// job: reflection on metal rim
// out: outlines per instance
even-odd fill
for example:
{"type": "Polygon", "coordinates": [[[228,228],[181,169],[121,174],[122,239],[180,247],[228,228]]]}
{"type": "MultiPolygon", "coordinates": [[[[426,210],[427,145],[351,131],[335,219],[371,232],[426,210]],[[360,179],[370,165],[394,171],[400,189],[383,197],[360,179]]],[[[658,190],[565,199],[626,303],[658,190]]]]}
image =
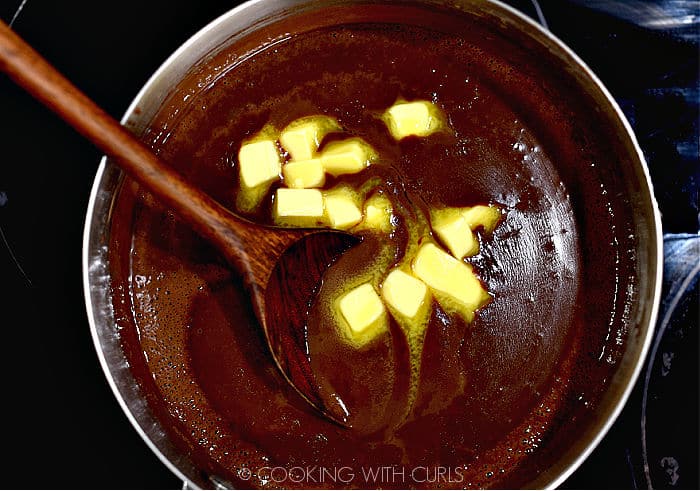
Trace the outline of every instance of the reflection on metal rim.
{"type": "MultiPolygon", "coordinates": [[[[648,307],[638,327],[640,339],[627,345],[628,353],[624,356],[632,362],[623,365],[616,376],[616,390],[606,396],[605,417],[598,420],[574,449],[562,458],[560,462],[537,479],[533,486],[551,488],[558,486],[583,462],[608,431],[624,405],[644,363],[651,341],[659,304],[663,258],[660,214],[652,190],[651,180],[643,155],[629,124],[618,105],[600,81],[575,53],[549,32],[516,10],[496,0],[482,1],[470,0],[461,3],[465,9],[478,9],[500,20],[501,24],[524,33],[546,48],[558,62],[575,69],[584,88],[596,98],[629,145],[644,201],[644,213],[648,220],[648,258],[644,272],[649,274],[646,291],[640,295],[648,307]]],[[[205,478],[192,462],[175,448],[141,396],[122,352],[110,299],[110,278],[108,264],[108,234],[112,202],[122,177],[118,170],[103,158],[96,176],[88,205],[83,243],[83,278],[86,306],[93,339],[103,369],[116,398],[135,429],[162,462],[190,487],[220,487],[220,482],[205,478]]],[[[169,57],[141,90],[128,109],[121,122],[138,134],[143,130],[173,87],[197,61],[229,39],[248,33],[253,25],[258,29],[271,19],[298,7],[319,8],[338,1],[282,0],[252,0],[226,13],[198,32],[169,57]]]]}

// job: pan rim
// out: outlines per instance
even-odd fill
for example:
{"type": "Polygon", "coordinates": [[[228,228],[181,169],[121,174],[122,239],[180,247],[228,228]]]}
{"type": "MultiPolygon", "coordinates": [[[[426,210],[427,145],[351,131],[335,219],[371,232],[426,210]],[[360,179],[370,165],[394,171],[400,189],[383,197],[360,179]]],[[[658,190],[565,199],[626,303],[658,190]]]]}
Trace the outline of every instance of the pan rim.
{"type": "MultiPolygon", "coordinates": [[[[624,376],[626,383],[616,402],[603,422],[593,424],[589,433],[593,435],[574,459],[565,464],[565,468],[543,487],[549,489],[558,487],[585,461],[609,431],[625,405],[646,361],[652,340],[660,303],[663,268],[663,237],[660,213],[647,163],[631,126],[618,104],[602,82],[577,54],[556,36],[527,16],[499,0],[486,0],[485,3],[496,11],[501,11],[544,38],[574,64],[602,95],[624,130],[625,135],[635,152],[635,164],[639,164],[645,187],[642,191],[648,200],[653,217],[654,251],[655,257],[650,258],[649,265],[654,267],[652,303],[643,339],[639,346],[635,364],[624,376]]],[[[96,277],[105,272],[106,264],[95,265],[104,257],[96,255],[94,244],[100,241],[94,237],[98,231],[94,227],[101,212],[98,208],[99,203],[105,204],[104,197],[99,196],[103,191],[103,185],[110,172],[115,172],[104,156],[96,173],[87,208],[83,236],[82,264],[84,297],[91,334],[100,364],[111,389],[126,416],[139,435],[165,466],[190,487],[200,487],[211,483],[197,479],[174,463],[168,451],[154,442],[127,402],[123,389],[116,379],[115,368],[106,355],[99,326],[97,305],[95,301],[96,277]]],[[[221,30],[234,18],[245,18],[248,13],[254,14],[256,9],[270,2],[266,0],[251,0],[224,13],[198,31],[169,56],[143,86],[127,109],[121,121],[123,125],[132,126],[139,121],[137,114],[142,103],[157,85],[164,83],[174,66],[183,65],[182,61],[193,58],[193,54],[201,52],[203,47],[212,48],[212,42],[206,40],[214,33],[221,30]]],[[[287,4],[303,4],[307,0],[288,0],[287,4]]],[[[619,378],[621,374],[616,372],[615,377],[619,378]]],[[[140,120],[146,119],[141,113],[140,120]]],[[[187,71],[192,66],[187,63],[187,71]]]]}

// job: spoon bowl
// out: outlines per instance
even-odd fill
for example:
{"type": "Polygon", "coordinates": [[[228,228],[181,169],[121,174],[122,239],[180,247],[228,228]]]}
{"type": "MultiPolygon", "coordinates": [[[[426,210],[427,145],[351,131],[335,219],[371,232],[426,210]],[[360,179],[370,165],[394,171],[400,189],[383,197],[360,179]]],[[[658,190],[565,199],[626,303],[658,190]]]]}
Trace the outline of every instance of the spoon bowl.
{"type": "Polygon", "coordinates": [[[264,324],[269,347],[278,366],[298,392],[303,395],[308,402],[334,421],[348,427],[347,411],[340,401],[326,398],[321,395],[309,361],[306,334],[306,322],[310,302],[316,294],[324,272],[340,255],[358,243],[360,239],[352,235],[326,231],[306,235],[292,245],[277,261],[268,282],[264,298],[266,318],[264,324]]]}

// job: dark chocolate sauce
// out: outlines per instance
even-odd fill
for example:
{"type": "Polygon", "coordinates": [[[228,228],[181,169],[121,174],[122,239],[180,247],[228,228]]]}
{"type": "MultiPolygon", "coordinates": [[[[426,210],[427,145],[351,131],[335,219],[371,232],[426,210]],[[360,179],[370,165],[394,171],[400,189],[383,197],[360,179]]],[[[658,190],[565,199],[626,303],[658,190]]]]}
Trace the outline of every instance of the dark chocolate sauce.
{"type": "MultiPolygon", "coordinates": [[[[582,431],[623,351],[626,334],[625,305],[633,300],[635,258],[631,256],[630,205],[619,198],[622,184],[612,171],[617,150],[606,144],[605,126],[565,73],[543,62],[494,28],[469,16],[399,5],[340,8],[265,27],[265,35],[276,41],[243,57],[262,40],[251,39],[228,46],[194,71],[171,96],[143,138],[169,162],[216,199],[235,211],[236,155],[242,141],[269,123],[281,127],[298,117],[323,113],[337,118],[348,132],[366,139],[378,152],[385,187],[420,208],[494,203],[505,209],[505,218],[493,234],[480,235],[481,253],[469,259],[494,298],[470,324],[447,315],[436,304],[426,334],[417,402],[404,418],[407,346],[397,328],[360,352],[323,334],[322,325],[310,323],[309,343],[315,370],[341,388],[360,416],[352,430],[334,425],[305,404],[277,373],[241,283],[214,250],[128,180],[115,204],[112,235],[113,292],[125,351],[145,394],[177,444],[205,470],[237,486],[326,487],[519,487],[548,467],[582,431]],[[452,134],[396,143],[376,115],[400,98],[432,100],[446,113],[452,134]]],[[[351,270],[372,252],[363,242],[355,259],[339,266],[351,270]]],[[[269,207],[252,218],[269,222],[269,207]]],[[[364,183],[373,170],[349,180],[364,183]]]]}

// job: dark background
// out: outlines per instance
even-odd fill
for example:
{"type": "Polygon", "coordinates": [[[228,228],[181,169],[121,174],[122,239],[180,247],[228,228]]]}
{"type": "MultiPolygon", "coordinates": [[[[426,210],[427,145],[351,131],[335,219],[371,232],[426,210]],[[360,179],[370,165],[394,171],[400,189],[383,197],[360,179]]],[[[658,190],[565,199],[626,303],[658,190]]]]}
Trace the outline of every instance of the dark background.
{"type": "MultiPolygon", "coordinates": [[[[128,422],[107,385],[93,347],[83,301],[81,274],[82,229],[90,190],[101,153],[0,74],[0,297],[2,397],[0,407],[4,456],[2,488],[180,488],[182,483],[153,455],[128,422]]],[[[698,332],[697,236],[698,228],[698,1],[668,1],[539,0],[548,27],[575,50],[602,79],[627,114],[648,160],[667,235],[667,251],[666,295],[682,282],[686,290],[677,303],[667,297],[662,309],[656,347],[622,415],[599,447],[563,487],[575,488],[698,487],[698,332]],[[642,449],[641,425],[645,424],[647,452],[642,449]]],[[[109,113],[119,120],[136,93],[168,55],[203,26],[238,3],[229,1],[124,0],[117,2],[27,0],[0,0],[0,18],[13,24],[14,29],[109,113]]],[[[508,2],[535,18],[538,11],[530,0],[508,2]]]]}

